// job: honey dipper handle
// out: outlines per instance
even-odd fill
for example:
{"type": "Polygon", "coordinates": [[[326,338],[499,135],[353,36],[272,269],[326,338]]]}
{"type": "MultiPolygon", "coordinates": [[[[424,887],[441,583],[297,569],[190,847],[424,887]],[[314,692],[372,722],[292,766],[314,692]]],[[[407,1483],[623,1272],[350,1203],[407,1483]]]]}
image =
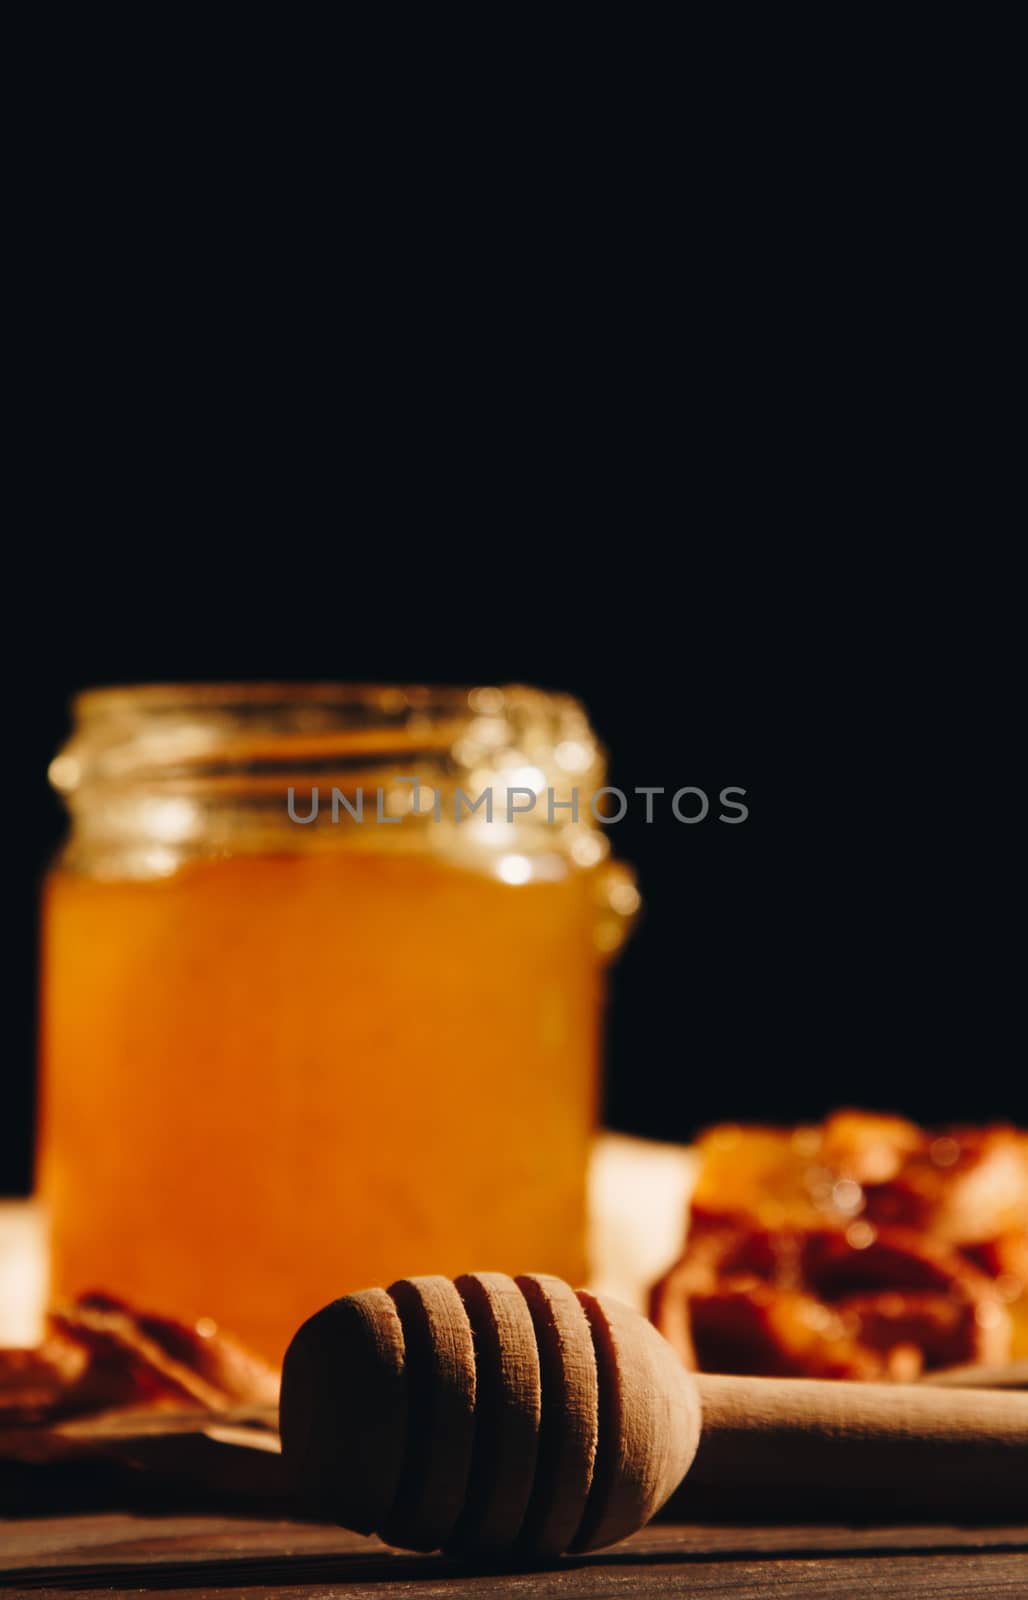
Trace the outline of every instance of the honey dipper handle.
{"type": "Polygon", "coordinates": [[[841,1514],[872,1512],[1014,1515],[1028,1513],[1028,1394],[833,1381],[697,1375],[703,1418],[698,1454],[680,1493],[684,1507],[691,1497],[741,1509],[744,1503],[774,1511],[787,1502],[795,1513],[825,1505],[841,1514]]]}

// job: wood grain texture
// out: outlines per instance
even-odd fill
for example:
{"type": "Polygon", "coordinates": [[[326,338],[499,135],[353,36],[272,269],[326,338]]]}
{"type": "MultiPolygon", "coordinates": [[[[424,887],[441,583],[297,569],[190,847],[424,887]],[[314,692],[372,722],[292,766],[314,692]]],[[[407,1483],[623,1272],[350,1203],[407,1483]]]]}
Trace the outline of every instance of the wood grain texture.
{"type": "Polygon", "coordinates": [[[587,1319],[576,1293],[561,1279],[547,1275],[522,1275],[516,1280],[532,1316],[540,1360],[542,1395],[542,1415],[536,1481],[521,1532],[521,1546],[545,1561],[567,1548],[581,1524],[592,1479],[598,1436],[598,1385],[596,1361],[587,1319]]]}
{"type": "Polygon", "coordinates": [[[280,1427],[286,1474],[305,1503],[327,1517],[345,1515],[357,1532],[372,1533],[395,1500],[405,1450],[408,1406],[404,1335],[394,1301],[383,1289],[370,1289],[329,1304],[307,1321],[295,1335],[285,1355],[280,1427]],[[354,1437],[364,1441],[359,1453],[351,1447],[354,1437]]]}
{"type": "Polygon", "coordinates": [[[383,1539],[412,1550],[435,1550],[450,1538],[465,1503],[472,1456],[476,1398],[476,1371],[472,1331],[463,1302],[452,1281],[439,1275],[398,1280],[388,1290],[402,1324],[406,1358],[408,1410],[406,1445],[396,1497],[387,1515],[377,1523],[383,1539]]]}
{"type": "Polygon", "coordinates": [[[7,1596],[51,1596],[69,1600],[102,1590],[114,1596],[152,1592],[208,1600],[255,1596],[265,1600],[391,1600],[395,1597],[482,1596],[523,1600],[711,1594],[746,1600],[764,1600],[781,1590],[819,1600],[852,1600],[855,1595],[901,1600],[1023,1600],[1028,1562],[1028,1525],[975,1529],[941,1526],[851,1528],[843,1526],[687,1526],[658,1522],[610,1550],[562,1560],[550,1570],[521,1573],[469,1569],[439,1556],[408,1555],[332,1526],[239,1518],[183,1516],[143,1517],[105,1514],[0,1523],[0,1592],[7,1596]]]}
{"type": "Polygon", "coordinates": [[[589,1551],[627,1536],[645,1524],[674,1491],[689,1468],[697,1448],[701,1424],[700,1409],[694,1377],[685,1371],[673,1349],[653,1326],[632,1309],[606,1297],[596,1297],[583,1290],[577,1291],[590,1327],[597,1363],[599,1386],[599,1426],[596,1463],[584,1517],[571,1548],[589,1551]]]}
{"type": "Polygon", "coordinates": [[[792,1379],[696,1376],[704,1424],[698,1454],[683,1494],[706,1484],[728,1502],[734,1489],[742,1489],[758,1499],[763,1489],[802,1491],[830,1483],[839,1505],[852,1515],[867,1514],[866,1498],[889,1494],[894,1512],[911,1505],[968,1515],[975,1500],[1012,1517],[1028,1516],[1028,1396],[1017,1393],[792,1379]]]}
{"type": "Polygon", "coordinates": [[[541,1411],[540,1365],[532,1318],[523,1294],[513,1279],[498,1273],[467,1274],[455,1280],[472,1329],[476,1371],[476,1398],[473,1453],[464,1508],[446,1545],[447,1551],[467,1557],[510,1548],[522,1527],[533,1484],[538,1453],[541,1411]]]}

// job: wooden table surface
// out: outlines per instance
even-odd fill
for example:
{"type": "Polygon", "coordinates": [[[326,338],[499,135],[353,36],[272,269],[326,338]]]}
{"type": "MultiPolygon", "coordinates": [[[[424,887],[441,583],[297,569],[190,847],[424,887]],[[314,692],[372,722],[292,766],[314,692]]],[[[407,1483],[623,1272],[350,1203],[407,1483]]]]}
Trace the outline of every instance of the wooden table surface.
{"type": "Polygon", "coordinates": [[[975,1528],[928,1526],[853,1528],[826,1525],[746,1527],[659,1522],[612,1549],[584,1558],[566,1558],[554,1568],[526,1573],[463,1570],[441,1559],[393,1552],[378,1542],[319,1525],[236,1516],[95,1513],[0,1520],[0,1595],[9,1596],[138,1595],[153,1591],[165,1596],[307,1600],[441,1596],[600,1597],[724,1595],[736,1600],[760,1600],[793,1594],[817,1600],[855,1600],[859,1597],[999,1597],[1022,1600],[1028,1595],[1028,1526],[975,1528]]]}

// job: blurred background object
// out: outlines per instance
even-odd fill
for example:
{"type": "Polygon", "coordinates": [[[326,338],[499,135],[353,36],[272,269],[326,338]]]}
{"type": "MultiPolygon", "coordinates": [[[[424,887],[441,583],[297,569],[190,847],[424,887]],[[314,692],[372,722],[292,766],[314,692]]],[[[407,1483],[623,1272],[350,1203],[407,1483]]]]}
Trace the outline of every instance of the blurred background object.
{"type": "Polygon", "coordinates": [[[654,1287],[649,1309],[654,1320],[688,1364],[715,1372],[911,1381],[941,1368],[1004,1367],[1028,1358],[1028,1134],[1007,1126],[928,1130],[906,1119],[847,1109],[834,1112],[824,1123],[787,1129],[723,1124],[705,1132],[691,1153],[697,1164],[687,1244],[681,1259],[654,1287]]]}
{"type": "Polygon", "coordinates": [[[42,939],[38,1175],[50,1222],[53,1290],[60,1301],[102,1285],[142,1305],[166,1304],[192,1322],[214,1309],[246,1340],[276,1360],[303,1319],[332,1297],[409,1273],[457,1274],[472,1260],[515,1274],[525,1263],[577,1282],[585,1276],[586,1169],[598,1111],[603,995],[607,966],[629,930],[638,899],[628,867],[613,858],[588,801],[603,784],[603,759],[582,708],[569,698],[522,688],[232,684],[93,690],[75,699],[73,733],[49,769],[71,815],[70,836],[47,879],[42,939]]]}
{"type": "Polygon", "coordinates": [[[603,1131],[594,1142],[590,1161],[588,1187],[588,1233],[589,1285],[595,1292],[608,1294],[644,1313],[648,1311],[651,1287],[679,1258],[687,1235],[689,1203],[698,1168],[698,1157],[692,1148],[603,1131]]]}
{"type": "Polygon", "coordinates": [[[0,1201],[0,1347],[32,1347],[41,1340],[48,1295],[47,1237],[42,1207],[33,1199],[0,1201]]]}

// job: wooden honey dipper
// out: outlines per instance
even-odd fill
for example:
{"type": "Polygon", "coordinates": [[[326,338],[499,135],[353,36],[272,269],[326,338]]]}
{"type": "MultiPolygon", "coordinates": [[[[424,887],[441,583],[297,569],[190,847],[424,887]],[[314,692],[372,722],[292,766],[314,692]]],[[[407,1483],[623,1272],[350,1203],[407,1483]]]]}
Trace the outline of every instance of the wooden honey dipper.
{"type": "Polygon", "coordinates": [[[680,1484],[700,1449],[693,1478],[737,1491],[833,1481],[845,1508],[859,1508],[861,1488],[930,1479],[937,1504],[959,1512],[984,1480],[1004,1503],[1028,1510],[1028,1395],[816,1380],[718,1377],[690,1373],[655,1328],[632,1309],[549,1276],[476,1273],[457,1278],[419,1277],[356,1293],[328,1305],[305,1323],[286,1351],[281,1394],[281,1438],[286,1465],[305,1500],[344,1526],[405,1548],[479,1558],[511,1557],[528,1563],[611,1544],[642,1527],[680,1484]]]}

